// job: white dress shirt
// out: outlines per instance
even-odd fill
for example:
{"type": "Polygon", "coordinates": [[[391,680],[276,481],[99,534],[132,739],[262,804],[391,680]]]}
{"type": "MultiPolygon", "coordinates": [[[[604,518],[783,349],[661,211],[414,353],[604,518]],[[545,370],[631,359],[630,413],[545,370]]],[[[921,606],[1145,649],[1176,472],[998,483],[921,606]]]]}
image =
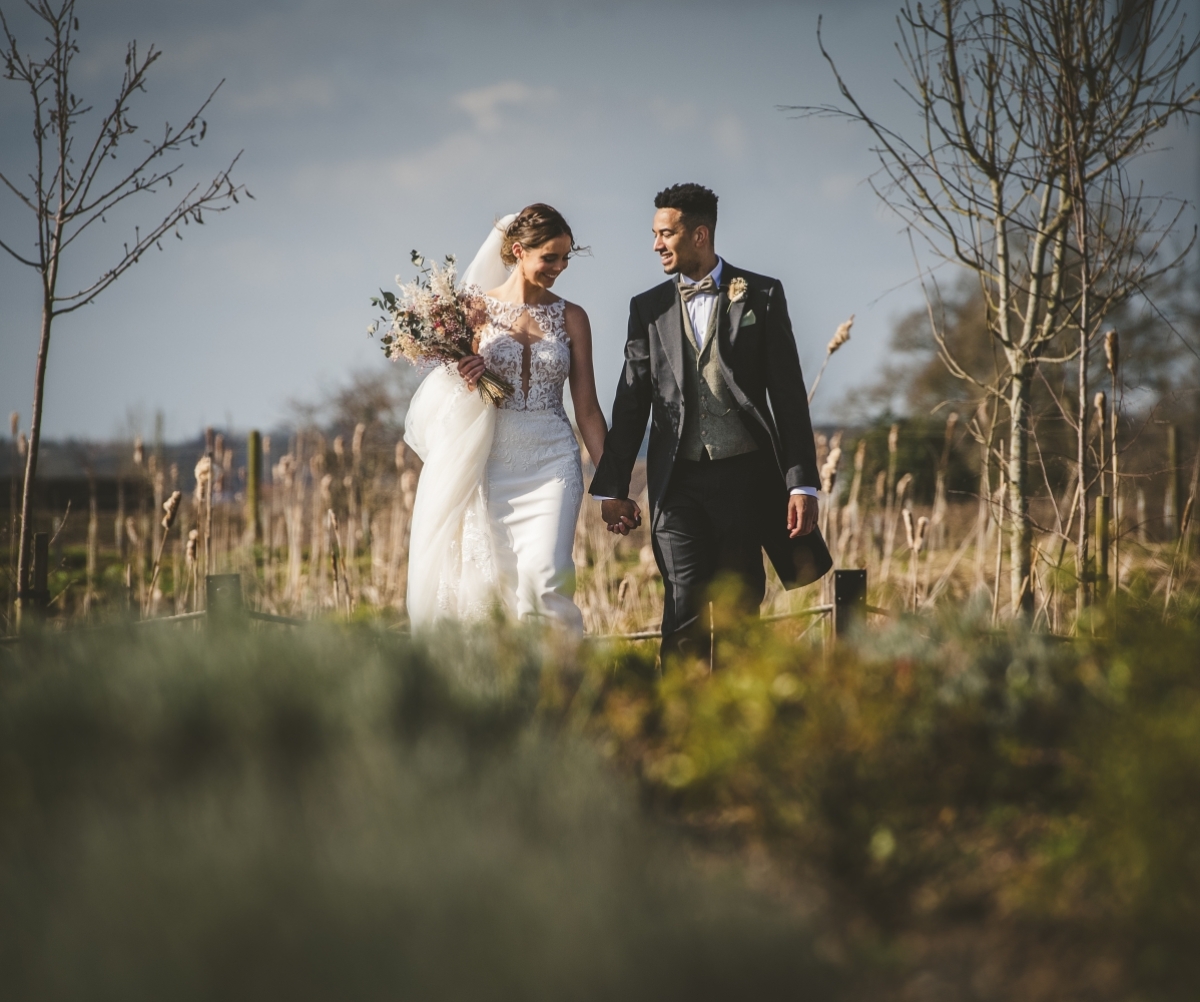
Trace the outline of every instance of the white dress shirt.
{"type": "MultiPolygon", "coordinates": [[[[719,299],[717,294],[701,293],[694,296],[683,304],[688,311],[690,322],[697,341],[697,345],[702,351],[713,313],[719,299]]],[[[723,269],[723,260],[718,256],[716,265],[707,277],[711,277],[715,285],[719,288],[723,269]]],[[[806,495],[816,498],[820,495],[815,488],[807,487],[791,488],[790,495],[806,495]]],[[[693,285],[704,279],[693,280],[681,274],[680,284],[693,285]]],[[[608,496],[592,495],[596,501],[612,500],[608,496]]]]}
{"type": "MultiPolygon", "coordinates": [[[[692,327],[695,334],[698,348],[702,350],[715,307],[718,301],[718,294],[698,293],[684,304],[688,312],[692,327]]],[[[718,257],[716,267],[705,277],[710,277],[719,289],[724,260],[718,257]]],[[[680,284],[694,285],[699,283],[681,274],[680,284]]]]}

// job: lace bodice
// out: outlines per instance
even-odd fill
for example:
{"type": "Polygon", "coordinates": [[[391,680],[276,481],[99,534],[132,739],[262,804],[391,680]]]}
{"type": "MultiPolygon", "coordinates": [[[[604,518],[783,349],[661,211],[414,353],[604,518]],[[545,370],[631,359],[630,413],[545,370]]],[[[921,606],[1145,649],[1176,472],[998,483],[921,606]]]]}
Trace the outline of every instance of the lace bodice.
{"type": "Polygon", "coordinates": [[[490,321],[480,336],[479,354],[484,358],[489,369],[508,380],[515,389],[514,395],[499,406],[504,410],[550,411],[566,418],[563,402],[563,386],[570,372],[570,344],[565,325],[565,299],[541,306],[505,302],[485,296],[490,321]],[[527,346],[514,336],[522,313],[527,313],[541,331],[541,337],[527,346]],[[528,384],[525,388],[525,352],[528,352],[528,384]]]}

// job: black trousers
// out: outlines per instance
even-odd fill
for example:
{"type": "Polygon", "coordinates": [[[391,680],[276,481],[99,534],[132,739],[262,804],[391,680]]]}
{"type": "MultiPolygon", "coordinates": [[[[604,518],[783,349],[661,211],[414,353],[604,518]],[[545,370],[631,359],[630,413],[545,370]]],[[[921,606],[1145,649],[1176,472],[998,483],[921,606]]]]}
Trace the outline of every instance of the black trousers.
{"type": "Polygon", "coordinates": [[[747,613],[756,614],[764,595],[766,578],[761,544],[764,514],[773,508],[764,502],[772,495],[765,462],[771,461],[760,451],[721,460],[677,461],[652,530],[653,549],[665,586],[661,649],[664,662],[670,655],[707,658],[709,651],[708,605],[712,583],[725,574],[740,579],[740,597],[747,613]]]}

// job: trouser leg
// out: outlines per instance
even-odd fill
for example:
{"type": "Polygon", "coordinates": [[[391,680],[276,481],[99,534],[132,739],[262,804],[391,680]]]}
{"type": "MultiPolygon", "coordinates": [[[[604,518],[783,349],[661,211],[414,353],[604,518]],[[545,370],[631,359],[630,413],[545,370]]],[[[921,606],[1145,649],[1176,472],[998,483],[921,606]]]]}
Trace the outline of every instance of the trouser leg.
{"type": "Polygon", "coordinates": [[[654,526],[653,541],[655,555],[665,583],[662,656],[708,657],[710,642],[708,608],[713,582],[724,574],[736,579],[741,614],[755,615],[764,596],[766,579],[761,548],[760,500],[763,487],[759,455],[751,454],[725,460],[678,464],[654,526]]]}
{"type": "Polygon", "coordinates": [[[743,615],[757,615],[765,593],[766,577],[762,552],[764,480],[760,452],[707,464],[709,481],[704,492],[705,506],[716,544],[716,555],[713,578],[729,577],[739,589],[735,597],[738,609],[743,615]]]}
{"type": "Polygon", "coordinates": [[[664,661],[671,656],[707,656],[708,645],[701,643],[701,634],[707,634],[707,623],[701,621],[701,614],[716,567],[717,549],[713,528],[700,495],[686,477],[674,477],[653,528],[652,542],[655,555],[664,583],[664,604],[661,653],[664,661]]]}

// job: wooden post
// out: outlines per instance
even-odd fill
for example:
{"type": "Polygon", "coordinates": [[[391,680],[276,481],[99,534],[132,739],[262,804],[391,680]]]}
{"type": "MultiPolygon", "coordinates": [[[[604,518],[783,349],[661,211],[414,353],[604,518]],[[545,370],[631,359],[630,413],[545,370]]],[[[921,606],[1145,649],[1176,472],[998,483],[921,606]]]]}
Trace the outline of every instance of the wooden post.
{"type": "Polygon", "coordinates": [[[206,575],[206,605],[208,624],[211,628],[235,628],[245,625],[246,619],[240,574],[206,575]]]}
{"type": "Polygon", "coordinates": [[[252,544],[260,542],[262,538],[260,519],[261,478],[262,470],[262,439],[258,430],[251,430],[247,440],[247,488],[246,492],[247,506],[247,539],[252,544]]]}
{"type": "Polygon", "coordinates": [[[18,633],[27,628],[34,622],[39,622],[44,619],[49,602],[48,576],[49,572],[49,533],[34,533],[33,540],[32,569],[29,590],[23,594],[18,593],[17,622],[18,633]]]}
{"type": "Polygon", "coordinates": [[[1095,498],[1095,512],[1096,564],[1095,587],[1098,598],[1107,592],[1109,573],[1110,535],[1110,498],[1106,495],[1100,495],[1095,498]]]}
{"type": "Polygon", "coordinates": [[[834,591],[833,632],[835,639],[843,639],[848,637],[866,621],[867,571],[863,569],[834,571],[834,591]]]}
{"type": "Polygon", "coordinates": [[[1169,539],[1174,539],[1178,535],[1181,512],[1181,474],[1179,462],[1178,425],[1170,424],[1167,428],[1167,473],[1168,477],[1164,509],[1164,520],[1169,539]]]}

